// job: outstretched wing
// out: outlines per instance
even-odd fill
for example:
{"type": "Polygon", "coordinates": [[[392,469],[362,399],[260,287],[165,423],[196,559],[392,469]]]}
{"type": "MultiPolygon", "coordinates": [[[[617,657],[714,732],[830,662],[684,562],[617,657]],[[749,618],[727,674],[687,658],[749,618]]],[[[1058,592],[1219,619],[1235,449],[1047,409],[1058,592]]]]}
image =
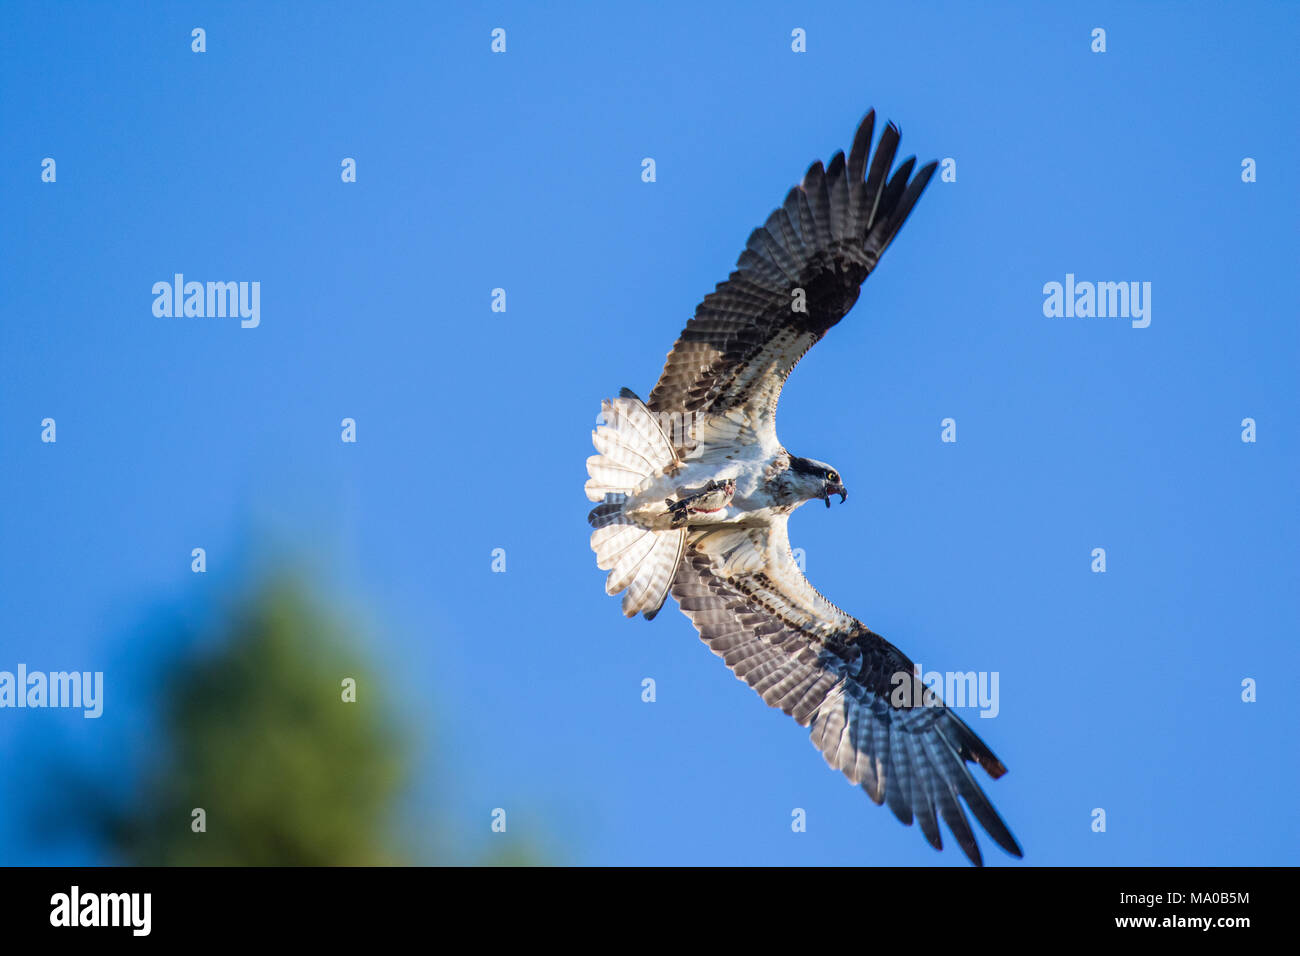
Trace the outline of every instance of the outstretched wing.
{"type": "Polygon", "coordinates": [[[739,409],[756,440],[775,443],[774,413],[781,387],[798,360],[856,303],[861,285],[904,222],[936,168],[932,161],[909,180],[916,160],[909,157],[889,176],[901,134],[895,124],[887,124],[867,169],[875,116],[873,109],[861,122],[848,159],[839,151],[825,169],[818,160],[762,227],[753,231],[732,275],[702,301],[674,346],[647,404],[653,412],[692,415],[724,414],[739,409]]]}
{"type": "Polygon", "coordinates": [[[962,799],[994,841],[1011,855],[1022,856],[1020,847],[971,774],[967,762],[976,762],[996,780],[1006,768],[969,727],[914,675],[914,663],[899,650],[823,597],[801,574],[790,552],[784,516],[764,528],[721,527],[692,532],[671,590],[709,648],[768,703],[811,729],[811,738],[829,764],[865,790],[876,805],[885,802],[904,825],[916,819],[927,841],[937,849],[943,848],[937,818],[941,816],[972,863],[982,865],[981,853],[961,804],[962,799]]]}

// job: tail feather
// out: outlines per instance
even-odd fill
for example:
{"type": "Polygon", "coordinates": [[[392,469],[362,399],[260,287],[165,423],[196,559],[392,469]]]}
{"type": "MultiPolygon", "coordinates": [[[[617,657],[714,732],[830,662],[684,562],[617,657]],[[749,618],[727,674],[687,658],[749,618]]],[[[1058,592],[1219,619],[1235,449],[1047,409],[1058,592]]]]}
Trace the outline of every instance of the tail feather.
{"type": "MultiPolygon", "coordinates": [[[[654,467],[651,461],[628,445],[619,442],[612,431],[605,426],[600,426],[593,434],[593,443],[600,455],[590,457],[598,464],[616,467],[643,477],[653,473],[654,467]]],[[[593,482],[589,481],[587,491],[589,500],[599,501],[605,493],[594,488],[593,482]]],[[[633,493],[636,489],[635,483],[623,486],[624,493],[633,493]]]]}
{"type": "Polygon", "coordinates": [[[602,500],[604,495],[621,492],[625,489],[637,487],[646,475],[623,464],[612,464],[609,459],[601,455],[593,455],[587,461],[587,468],[590,478],[586,486],[589,499],[595,492],[602,496],[591,500],[602,500]]]}
{"type": "Polygon", "coordinates": [[[638,571],[637,577],[629,587],[623,599],[622,608],[625,615],[631,617],[642,611],[647,620],[653,619],[661,608],[681,558],[686,538],[686,529],[656,533],[655,545],[638,571]]]}
{"type": "Polygon", "coordinates": [[[613,595],[619,593],[632,584],[643,561],[648,557],[656,542],[656,535],[652,532],[646,532],[630,545],[618,558],[613,569],[607,579],[606,588],[607,593],[613,595]]]}
{"type": "Polygon", "coordinates": [[[598,567],[607,571],[613,569],[619,557],[626,551],[628,547],[643,535],[645,529],[635,524],[611,524],[598,529],[591,535],[591,545],[596,554],[598,567]]]}
{"type": "Polygon", "coordinates": [[[653,415],[636,395],[624,389],[618,398],[604,401],[602,409],[603,424],[593,432],[593,443],[599,453],[587,459],[589,478],[585,488],[589,500],[600,503],[588,514],[593,529],[590,542],[600,568],[609,572],[606,584],[607,593],[616,594],[626,589],[621,608],[628,617],[641,613],[651,620],[663,605],[684,547],[685,530],[654,531],[643,527],[624,511],[627,501],[657,477],[680,464],[673,447],[653,415]]]}

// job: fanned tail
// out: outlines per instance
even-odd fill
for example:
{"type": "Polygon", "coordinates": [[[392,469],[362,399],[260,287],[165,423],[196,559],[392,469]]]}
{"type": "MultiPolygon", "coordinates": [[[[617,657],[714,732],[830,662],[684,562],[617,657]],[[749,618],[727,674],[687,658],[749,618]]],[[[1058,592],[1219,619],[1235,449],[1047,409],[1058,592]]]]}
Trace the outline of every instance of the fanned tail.
{"type": "Polygon", "coordinates": [[[633,392],[623,388],[618,398],[602,402],[603,424],[593,432],[593,442],[599,454],[587,458],[588,480],[585,487],[589,500],[600,503],[588,515],[593,529],[590,542],[600,568],[610,571],[605,588],[610,595],[626,590],[621,607],[628,618],[640,613],[652,620],[664,603],[684,547],[685,530],[649,531],[624,512],[626,501],[657,476],[678,466],[677,455],[652,413],[633,392]]]}

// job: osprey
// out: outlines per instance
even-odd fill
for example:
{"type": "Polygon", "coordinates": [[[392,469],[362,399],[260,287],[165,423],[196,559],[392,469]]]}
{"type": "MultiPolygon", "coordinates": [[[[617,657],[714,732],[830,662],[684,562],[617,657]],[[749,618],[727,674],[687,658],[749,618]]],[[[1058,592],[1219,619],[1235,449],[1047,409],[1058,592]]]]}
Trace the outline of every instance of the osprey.
{"type": "Polygon", "coordinates": [[[937,818],[942,818],[971,862],[982,866],[981,854],[960,800],[1002,849],[1019,858],[1022,851],[966,766],[974,761],[996,780],[1006,768],[970,728],[922,683],[910,658],[827,599],[810,584],[794,562],[787,535],[788,516],[806,501],[848,497],[843,478],[829,463],[790,454],[777,438],[773,419],[783,384],[800,358],[855,305],[862,283],[905,221],[937,167],[929,162],[913,178],[914,156],[891,172],[901,133],[890,122],[871,156],[874,109],[857,130],[848,158],[838,151],[826,167],[817,161],[761,227],[752,232],[732,274],[701,302],[668,355],[662,375],[645,403],[628,389],[602,404],[602,424],[592,433],[597,454],[587,459],[592,547],[610,595],[624,591],[623,613],[654,618],[671,592],[708,647],[768,702],[807,727],[828,763],[909,826],[915,818],[930,845],[943,848],[937,818]]]}

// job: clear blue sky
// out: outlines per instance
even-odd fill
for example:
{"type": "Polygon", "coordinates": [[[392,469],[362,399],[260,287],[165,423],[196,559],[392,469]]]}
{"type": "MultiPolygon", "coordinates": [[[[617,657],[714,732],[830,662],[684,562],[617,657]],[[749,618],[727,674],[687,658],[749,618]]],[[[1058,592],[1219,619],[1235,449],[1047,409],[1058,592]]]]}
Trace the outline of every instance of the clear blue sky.
{"type": "MultiPolygon", "coordinates": [[[[22,821],[36,765],[65,755],[116,767],[149,748],[148,674],[171,651],[143,624],[161,607],[199,622],[282,549],[304,555],[368,625],[395,704],[435,730],[420,787],[447,797],[440,824],[485,834],[492,807],[508,807],[512,833],[535,828],[572,863],[966,864],[950,839],[942,855],[826,767],[801,730],[732,677],[674,608],[652,622],[623,620],[588,549],[583,465],[600,399],[624,385],[648,393],[680,327],[810,162],[845,147],[868,106],[903,126],[903,154],[957,160],[957,182],[934,181],[850,315],[796,370],[781,406],[780,436],[791,451],[833,462],[852,493],[846,505],[798,512],[790,531],[818,588],[929,668],[999,672],[1000,715],[965,715],[1011,770],[988,790],[1033,864],[1295,864],[1300,856],[1296,768],[1298,387],[1295,4],[817,4],[757,3],[702,9],[692,3],[542,12],[535,4],[494,4],[449,15],[445,5],[5,4],[0,43],[0,461],[0,666],[106,671],[106,716],[0,710],[0,862],[99,862],[93,845],[40,846],[22,821]],[[262,323],[153,316],[151,286],[179,271],[193,280],[259,280],[262,323]],[[1152,282],[1152,323],[1044,317],[1042,286],[1065,278],[1152,282]],[[209,574],[189,573],[194,546],[207,547],[209,574]],[[507,54],[489,53],[491,28],[507,29],[507,54]],[[57,445],[40,443],[42,418],[57,419],[57,445]],[[939,442],[942,418],[957,419],[958,443],[939,442]],[[339,441],[341,418],[358,421],[356,445],[339,441]],[[808,833],[790,832],[791,808],[808,811],[808,833]],[[790,52],[792,28],[807,29],[808,53],[790,52]],[[340,182],[342,158],[357,159],[358,182],[340,182]],[[489,310],[492,288],[507,289],[508,312],[489,310]],[[207,29],[207,53],[190,52],[193,27],[207,29]],[[1093,548],[1107,549],[1107,573],[1089,571],[1093,548]],[[57,160],[57,183],[40,182],[42,158],[57,160]],[[1258,680],[1258,703],[1240,702],[1245,677],[1258,680]],[[1240,441],[1242,418],[1258,421],[1258,442],[1240,441]],[[642,678],[657,680],[658,702],[640,701],[642,678]],[[1258,182],[1241,182],[1242,158],[1257,160],[1258,182]],[[1089,51],[1096,26],[1107,29],[1107,53],[1089,51]],[[1107,810],[1107,833],[1090,832],[1094,807],[1107,810]],[[490,572],[495,547],[507,549],[507,573],[490,572]],[[656,158],[658,182],[640,181],[645,156],[656,158]]],[[[1013,863],[984,838],[989,863],[1013,863]]]]}

